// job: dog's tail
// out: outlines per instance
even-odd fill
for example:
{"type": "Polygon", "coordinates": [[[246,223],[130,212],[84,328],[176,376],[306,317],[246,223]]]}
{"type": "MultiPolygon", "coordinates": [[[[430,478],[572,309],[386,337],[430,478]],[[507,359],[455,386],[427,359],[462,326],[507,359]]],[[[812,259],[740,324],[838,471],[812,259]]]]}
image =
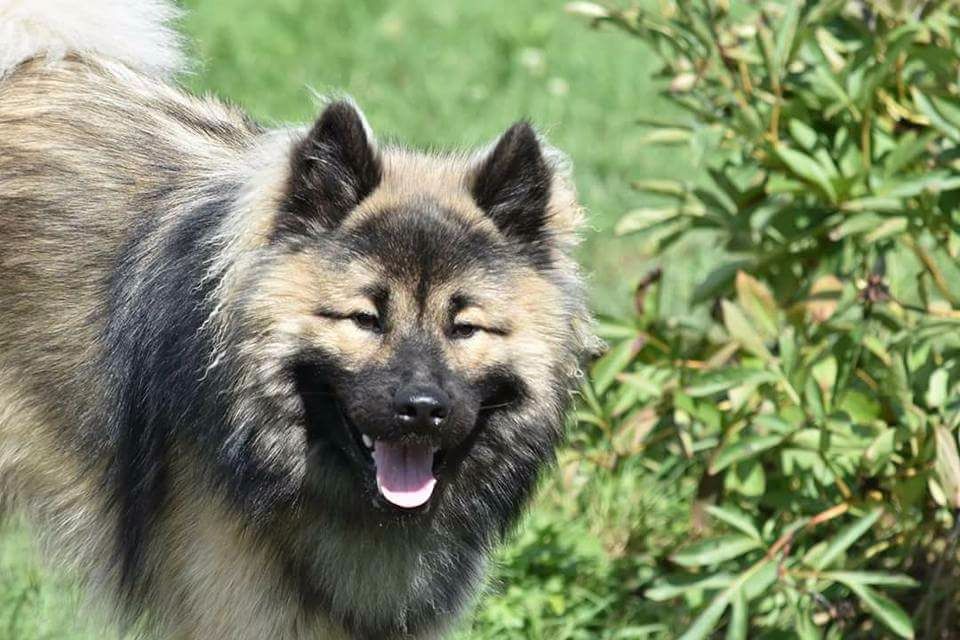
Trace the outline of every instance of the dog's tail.
{"type": "Polygon", "coordinates": [[[165,77],[179,70],[183,60],[179,36],[169,25],[180,14],[171,0],[0,0],[0,78],[22,62],[41,55],[54,60],[71,53],[93,55],[118,61],[147,74],[165,77]]]}

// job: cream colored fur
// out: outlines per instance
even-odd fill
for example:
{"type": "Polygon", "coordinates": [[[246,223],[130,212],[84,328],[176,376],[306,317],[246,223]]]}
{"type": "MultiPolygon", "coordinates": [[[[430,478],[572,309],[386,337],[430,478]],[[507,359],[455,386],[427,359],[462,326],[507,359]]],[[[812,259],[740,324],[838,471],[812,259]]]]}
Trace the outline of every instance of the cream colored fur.
{"type": "Polygon", "coordinates": [[[149,75],[166,77],[181,69],[183,62],[178,34],[168,26],[180,14],[174,4],[165,0],[0,0],[0,78],[24,61],[39,56],[45,56],[52,60],[74,53],[116,60],[149,75]]]}

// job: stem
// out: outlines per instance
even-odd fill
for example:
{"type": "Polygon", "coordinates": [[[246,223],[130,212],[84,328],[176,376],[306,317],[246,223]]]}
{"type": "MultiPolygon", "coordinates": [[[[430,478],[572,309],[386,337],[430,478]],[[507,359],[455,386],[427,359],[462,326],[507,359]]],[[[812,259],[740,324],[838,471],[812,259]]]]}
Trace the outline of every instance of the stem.
{"type": "Polygon", "coordinates": [[[865,169],[865,173],[869,173],[872,165],[871,139],[872,119],[872,107],[868,107],[864,112],[861,127],[861,148],[862,162],[865,169]]]}
{"type": "Polygon", "coordinates": [[[775,100],[771,113],[770,128],[769,135],[775,145],[779,140],[779,136],[780,116],[782,104],[782,90],[779,77],[774,75],[770,77],[774,88],[775,100]]]}
{"type": "Polygon", "coordinates": [[[933,259],[925,249],[908,236],[904,236],[904,241],[922,263],[926,271],[930,274],[937,289],[950,303],[952,307],[960,306],[955,296],[951,293],[945,277],[933,259]]]}
{"type": "MultiPolygon", "coordinates": [[[[802,530],[807,530],[811,529],[823,523],[845,514],[850,509],[850,504],[845,501],[827,509],[815,515],[802,527],[802,530]]],[[[766,554],[766,559],[771,559],[782,549],[791,544],[798,531],[801,529],[797,529],[784,534],[769,548],[766,554]]]]}

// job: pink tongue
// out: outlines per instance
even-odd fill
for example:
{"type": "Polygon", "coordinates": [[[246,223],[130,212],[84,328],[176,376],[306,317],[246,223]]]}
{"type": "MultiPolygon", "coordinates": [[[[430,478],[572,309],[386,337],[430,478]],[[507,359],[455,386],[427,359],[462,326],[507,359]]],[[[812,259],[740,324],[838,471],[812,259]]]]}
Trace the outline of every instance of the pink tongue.
{"type": "Polygon", "coordinates": [[[391,503],[401,508],[416,508],[426,503],[432,495],[437,481],[432,473],[433,459],[433,448],[428,445],[404,444],[376,441],[373,454],[376,470],[377,485],[382,495],[391,503]]]}

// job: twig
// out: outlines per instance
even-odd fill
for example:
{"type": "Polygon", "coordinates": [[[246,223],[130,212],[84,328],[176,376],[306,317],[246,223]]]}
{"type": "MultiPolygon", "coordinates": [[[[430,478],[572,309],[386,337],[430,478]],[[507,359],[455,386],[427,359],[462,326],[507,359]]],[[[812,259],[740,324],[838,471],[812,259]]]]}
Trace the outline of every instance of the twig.
{"type": "Polygon", "coordinates": [[[808,530],[818,525],[845,514],[849,509],[851,505],[847,502],[842,502],[819,513],[814,516],[800,529],[790,531],[780,536],[768,550],[766,554],[766,559],[771,559],[784,548],[792,544],[793,539],[799,530],[808,530]]]}
{"type": "Polygon", "coordinates": [[[960,306],[960,304],[950,290],[945,277],[931,256],[911,238],[905,235],[904,240],[905,244],[910,248],[923,265],[925,269],[931,276],[935,285],[940,292],[950,303],[954,307],[960,306]]]}

